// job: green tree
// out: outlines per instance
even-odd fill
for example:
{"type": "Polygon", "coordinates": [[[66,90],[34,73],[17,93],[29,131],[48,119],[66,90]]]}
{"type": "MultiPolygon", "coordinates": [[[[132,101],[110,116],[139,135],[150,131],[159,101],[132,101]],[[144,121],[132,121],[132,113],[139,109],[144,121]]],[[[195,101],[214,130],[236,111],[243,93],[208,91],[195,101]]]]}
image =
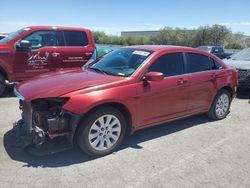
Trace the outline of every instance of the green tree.
{"type": "Polygon", "coordinates": [[[195,47],[205,45],[219,45],[224,46],[227,48],[234,48],[238,49],[250,46],[250,38],[243,35],[244,34],[238,33],[234,34],[233,32],[226,27],[221,25],[216,24],[212,26],[201,26],[197,29],[192,30],[188,30],[184,28],[177,28],[165,27],[159,30],[159,31],[156,35],[149,37],[126,37],[107,35],[101,31],[94,31],[93,36],[97,44],[103,44],[124,45],[142,45],[146,44],[169,45],[175,45],[188,46],[195,47]]]}

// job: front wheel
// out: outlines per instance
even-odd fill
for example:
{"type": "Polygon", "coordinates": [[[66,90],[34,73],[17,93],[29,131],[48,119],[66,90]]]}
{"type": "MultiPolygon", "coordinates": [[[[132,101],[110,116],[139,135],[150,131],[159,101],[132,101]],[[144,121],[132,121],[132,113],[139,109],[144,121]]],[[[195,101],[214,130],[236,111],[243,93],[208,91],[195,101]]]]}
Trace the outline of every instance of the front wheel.
{"type": "Polygon", "coordinates": [[[6,88],[6,81],[4,77],[0,74],[0,96],[3,94],[6,88]]]}
{"type": "Polygon", "coordinates": [[[232,100],[230,92],[226,90],[223,89],[219,91],[215,97],[210,109],[207,113],[207,116],[212,119],[215,120],[219,120],[223,119],[228,115],[231,103],[231,99],[232,100]]]}
{"type": "Polygon", "coordinates": [[[126,122],[124,117],[122,113],[118,110],[112,107],[103,107],[93,111],[88,114],[86,118],[82,121],[78,130],[77,141],[79,147],[86,153],[92,156],[97,157],[103,156],[111,153],[116,150],[116,149],[122,141],[125,135],[126,129],[126,122]]]}

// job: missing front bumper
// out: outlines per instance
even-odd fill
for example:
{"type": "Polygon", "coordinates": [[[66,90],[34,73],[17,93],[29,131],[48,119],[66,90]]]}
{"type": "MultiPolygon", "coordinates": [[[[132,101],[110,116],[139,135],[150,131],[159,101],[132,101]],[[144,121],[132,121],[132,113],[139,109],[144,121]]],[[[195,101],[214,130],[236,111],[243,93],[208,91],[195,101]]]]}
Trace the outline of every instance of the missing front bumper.
{"type": "Polygon", "coordinates": [[[55,113],[50,111],[50,109],[40,109],[36,106],[35,106],[30,102],[20,101],[20,108],[22,111],[22,119],[15,123],[13,129],[16,135],[15,147],[26,148],[32,153],[38,155],[44,155],[51,154],[62,151],[66,149],[72,148],[73,144],[74,133],[81,117],[72,113],[64,111],[60,109],[60,113],[55,113]]]}
{"type": "Polygon", "coordinates": [[[22,120],[19,120],[14,126],[12,132],[12,139],[14,139],[13,143],[15,147],[20,148],[35,156],[44,156],[53,154],[67,150],[68,150],[74,147],[73,146],[68,140],[66,136],[56,137],[53,139],[51,139],[45,135],[45,136],[41,138],[44,139],[41,143],[43,144],[38,145],[34,143],[34,141],[38,135],[39,133],[36,131],[30,134],[25,134],[24,131],[25,130],[24,126],[25,126],[22,120]]]}

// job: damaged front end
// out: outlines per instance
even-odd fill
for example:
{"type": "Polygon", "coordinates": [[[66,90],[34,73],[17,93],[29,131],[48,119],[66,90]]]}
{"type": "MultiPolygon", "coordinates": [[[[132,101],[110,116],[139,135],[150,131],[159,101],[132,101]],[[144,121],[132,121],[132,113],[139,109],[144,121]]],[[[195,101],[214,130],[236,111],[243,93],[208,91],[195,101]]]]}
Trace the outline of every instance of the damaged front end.
{"type": "MultiPolygon", "coordinates": [[[[33,100],[29,102],[22,98],[20,94],[15,90],[15,94],[19,97],[20,101],[20,108],[22,111],[22,119],[17,122],[14,128],[18,133],[17,145],[22,148],[26,148],[31,145],[34,148],[43,148],[50,143],[51,144],[53,140],[58,140],[58,138],[62,138],[67,141],[68,144],[62,143],[64,144],[57,143],[52,144],[56,147],[51,150],[63,150],[67,147],[72,146],[73,142],[73,138],[75,130],[80,119],[80,116],[67,111],[62,108],[65,103],[70,99],[66,98],[51,98],[39,99],[33,100]]],[[[48,153],[53,153],[57,151],[51,151],[48,153]]]]}

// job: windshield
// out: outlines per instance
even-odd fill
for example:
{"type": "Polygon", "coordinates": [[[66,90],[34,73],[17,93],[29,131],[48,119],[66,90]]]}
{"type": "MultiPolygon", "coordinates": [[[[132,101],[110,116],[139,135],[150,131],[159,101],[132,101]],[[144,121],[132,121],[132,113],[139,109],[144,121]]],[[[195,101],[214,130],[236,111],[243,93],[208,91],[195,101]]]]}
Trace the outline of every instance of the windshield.
{"type": "Polygon", "coordinates": [[[96,61],[93,65],[88,67],[91,70],[97,71],[103,73],[118,76],[122,76],[127,77],[132,75],[138,68],[152,53],[152,51],[148,51],[140,50],[126,48],[122,48],[117,50],[116,50],[109,53],[105,55],[101,58],[96,61]]]}
{"type": "Polygon", "coordinates": [[[26,29],[21,29],[15,32],[10,33],[8,36],[0,40],[0,44],[4,44],[7,43],[15,38],[19,35],[26,31],[26,29]]]}
{"type": "Polygon", "coordinates": [[[209,52],[211,51],[212,47],[204,46],[199,46],[201,47],[196,47],[199,49],[204,51],[209,52]]]}
{"type": "Polygon", "coordinates": [[[250,48],[247,48],[233,55],[231,59],[234,60],[235,60],[250,61],[250,48]]]}

